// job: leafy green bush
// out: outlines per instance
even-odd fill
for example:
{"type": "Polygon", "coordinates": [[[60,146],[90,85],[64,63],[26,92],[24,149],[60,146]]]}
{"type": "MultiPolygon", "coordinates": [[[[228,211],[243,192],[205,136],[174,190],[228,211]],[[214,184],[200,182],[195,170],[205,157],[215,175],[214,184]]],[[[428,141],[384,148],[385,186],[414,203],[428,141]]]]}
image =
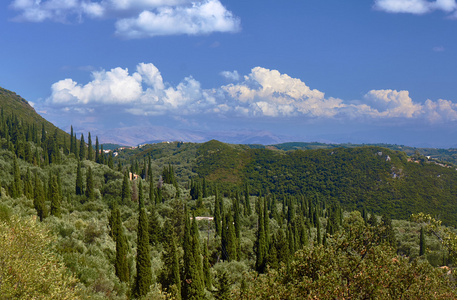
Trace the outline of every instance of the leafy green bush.
{"type": "Polygon", "coordinates": [[[31,218],[24,219],[12,216],[8,223],[0,221],[0,278],[2,278],[2,283],[0,286],[0,295],[5,299],[78,299],[77,285],[78,281],[72,276],[58,259],[51,245],[56,241],[53,237],[49,235],[43,227],[31,218]]]}

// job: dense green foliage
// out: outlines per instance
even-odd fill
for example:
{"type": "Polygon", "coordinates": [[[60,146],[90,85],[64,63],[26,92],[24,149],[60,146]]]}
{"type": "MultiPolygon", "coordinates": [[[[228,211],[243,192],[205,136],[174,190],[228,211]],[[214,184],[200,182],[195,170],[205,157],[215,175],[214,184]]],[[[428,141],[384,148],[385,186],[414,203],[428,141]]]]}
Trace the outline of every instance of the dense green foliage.
{"type": "Polygon", "coordinates": [[[457,203],[457,187],[454,183],[457,179],[457,173],[454,169],[423,161],[409,161],[405,153],[392,151],[381,147],[339,148],[328,150],[314,150],[282,152],[264,149],[232,150],[229,146],[221,147],[215,142],[209,142],[199,147],[199,153],[203,151],[197,159],[196,171],[199,175],[224,181],[224,174],[230,173],[232,177],[224,183],[235,183],[230,186],[243,189],[239,182],[246,182],[250,187],[250,193],[257,194],[262,190],[281,195],[303,195],[308,198],[331,203],[340,203],[344,208],[349,210],[365,208],[378,214],[386,214],[395,218],[407,218],[412,213],[426,211],[440,216],[446,224],[456,225],[457,203]],[[218,175],[221,168],[224,170],[222,175],[218,175]]]}
{"type": "Polygon", "coordinates": [[[381,147],[336,148],[329,150],[283,151],[224,144],[216,141],[200,144],[174,142],[143,146],[132,149],[115,149],[117,156],[104,153],[97,137],[92,155],[92,136],[88,134],[88,143],[71,131],[68,144],[59,142],[58,131],[48,131],[40,124],[30,124],[13,114],[0,116],[0,232],[7,232],[4,242],[18,242],[20,233],[31,238],[10,247],[20,254],[16,257],[0,244],[0,271],[16,272],[3,287],[10,298],[51,298],[55,286],[62,289],[62,298],[121,299],[137,298],[156,299],[304,298],[368,298],[372,299],[399,298],[454,298],[455,283],[435,267],[453,264],[457,260],[454,230],[429,219],[417,218],[412,222],[406,220],[411,212],[426,211],[441,216],[445,224],[455,224],[456,171],[436,164],[417,154],[413,157],[381,147]],[[55,262],[45,266],[58,271],[41,273],[40,264],[49,260],[55,262]],[[47,230],[41,245],[35,233],[43,234],[47,230]],[[36,281],[36,274],[42,274],[42,283],[36,281]],[[17,264],[18,269],[4,267],[17,264]],[[391,220],[392,216],[404,220],[391,220]]]}
{"type": "Polygon", "coordinates": [[[387,144],[354,144],[350,143],[336,144],[329,144],[314,142],[309,143],[303,142],[288,142],[290,143],[285,143],[267,146],[261,145],[247,145],[251,148],[256,149],[275,149],[288,151],[291,150],[314,150],[323,149],[346,148],[356,148],[368,146],[373,146],[385,148],[392,150],[405,152],[409,156],[417,155],[428,156],[434,160],[453,164],[457,164],[457,149],[452,148],[448,149],[426,148],[420,148],[403,145],[387,144]]]}
{"type": "Polygon", "coordinates": [[[52,248],[55,241],[41,224],[30,218],[20,218],[14,216],[6,220],[0,221],[0,276],[1,280],[0,289],[0,294],[2,299],[81,299],[77,292],[77,281],[75,277],[70,274],[65,267],[59,260],[52,248]]]}

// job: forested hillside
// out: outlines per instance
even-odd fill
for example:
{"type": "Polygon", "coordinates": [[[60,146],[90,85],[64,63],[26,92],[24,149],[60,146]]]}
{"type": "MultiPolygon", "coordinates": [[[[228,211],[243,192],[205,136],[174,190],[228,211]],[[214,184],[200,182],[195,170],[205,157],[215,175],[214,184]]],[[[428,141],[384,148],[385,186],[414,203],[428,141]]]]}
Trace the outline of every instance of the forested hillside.
{"type": "Polygon", "coordinates": [[[380,147],[368,146],[356,148],[339,148],[320,150],[309,150],[279,151],[264,149],[247,149],[237,148],[214,141],[199,146],[195,170],[200,176],[215,182],[234,183],[229,187],[241,189],[247,184],[253,194],[268,193],[299,196],[329,203],[338,203],[348,210],[360,210],[364,208],[379,214],[387,214],[394,218],[407,218],[410,214],[425,211],[439,217],[444,222],[450,225],[457,225],[456,217],[457,211],[457,170],[453,167],[445,167],[420,156],[408,157],[404,152],[391,150],[380,147]]]}
{"type": "Polygon", "coordinates": [[[260,149],[211,141],[203,144],[172,142],[104,152],[96,137],[63,133],[56,129],[49,131],[46,124],[22,112],[21,108],[5,113],[7,107],[20,99],[12,94],[2,100],[3,112],[0,117],[0,267],[0,294],[12,299],[257,299],[273,297],[284,299],[343,299],[351,297],[373,299],[451,299],[457,297],[453,274],[437,266],[453,266],[457,257],[456,236],[453,228],[443,226],[432,217],[420,214],[409,220],[411,213],[423,211],[450,225],[454,225],[457,170],[438,165],[420,156],[409,157],[404,153],[380,147],[338,148],[327,150],[288,151],[260,149]]]}

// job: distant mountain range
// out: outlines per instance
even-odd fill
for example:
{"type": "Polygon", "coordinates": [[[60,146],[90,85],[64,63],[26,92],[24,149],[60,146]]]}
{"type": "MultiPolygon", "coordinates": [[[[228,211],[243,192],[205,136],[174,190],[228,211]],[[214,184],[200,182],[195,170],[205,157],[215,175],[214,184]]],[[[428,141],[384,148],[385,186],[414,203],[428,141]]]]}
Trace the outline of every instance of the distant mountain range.
{"type": "Polygon", "coordinates": [[[148,144],[166,141],[179,141],[200,143],[215,139],[225,143],[242,144],[258,144],[267,145],[291,142],[295,139],[288,137],[275,135],[267,131],[252,131],[248,130],[242,131],[227,131],[209,132],[186,130],[178,130],[160,126],[145,126],[143,127],[126,127],[103,131],[98,133],[101,142],[129,146],[133,146],[141,144],[148,144]]]}

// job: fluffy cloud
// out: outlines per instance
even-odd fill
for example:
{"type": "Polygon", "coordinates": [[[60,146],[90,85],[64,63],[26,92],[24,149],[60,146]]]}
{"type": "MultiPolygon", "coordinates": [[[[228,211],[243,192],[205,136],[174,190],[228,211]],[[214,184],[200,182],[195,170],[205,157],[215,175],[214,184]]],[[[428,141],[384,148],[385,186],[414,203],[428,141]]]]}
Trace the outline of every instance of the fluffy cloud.
{"type": "Polygon", "coordinates": [[[434,102],[428,99],[424,105],[424,114],[428,120],[434,123],[436,122],[451,121],[457,121],[457,104],[452,102],[448,100],[439,99],[438,101],[434,102]]]}
{"type": "Polygon", "coordinates": [[[452,12],[457,9],[457,5],[455,0],[438,0],[434,1],[422,0],[376,0],[374,6],[377,9],[391,13],[403,13],[422,14],[429,13],[435,10],[441,10],[447,12],[452,12]]]}
{"type": "Polygon", "coordinates": [[[288,116],[302,114],[313,116],[334,116],[337,112],[338,108],[344,107],[342,100],[333,98],[325,99],[324,94],[317,90],[312,90],[303,82],[299,79],[293,78],[276,70],[271,70],[259,67],[252,68],[250,75],[244,77],[244,82],[237,84],[230,84],[221,88],[233,99],[239,101],[238,106],[250,107],[249,111],[241,110],[254,115],[277,116],[288,116]]]}
{"type": "Polygon", "coordinates": [[[116,33],[121,36],[129,38],[140,38],[167,35],[185,34],[192,35],[205,34],[213,32],[234,32],[239,30],[240,24],[239,20],[233,16],[231,12],[227,11],[223,5],[217,0],[210,0],[200,3],[194,3],[189,7],[162,7],[154,11],[144,11],[140,13],[138,17],[120,20],[116,22],[116,33]]]}
{"type": "Polygon", "coordinates": [[[128,112],[137,115],[158,115],[173,111],[180,114],[185,114],[204,111],[206,107],[214,105],[214,100],[211,95],[201,89],[200,83],[191,77],[187,77],[175,87],[165,84],[159,71],[154,65],[141,63],[133,74],[129,74],[128,69],[116,68],[106,71],[92,72],[93,80],[84,85],[79,84],[71,79],[64,79],[53,84],[51,88],[52,94],[47,100],[47,104],[60,108],[65,111],[84,108],[89,109],[106,105],[119,106],[128,112]]]}
{"type": "MultiPolygon", "coordinates": [[[[175,116],[186,115],[214,114],[227,117],[235,115],[241,117],[298,117],[326,119],[332,118],[376,120],[393,119],[422,119],[433,123],[451,121],[457,121],[457,104],[447,100],[440,99],[436,101],[428,100],[422,104],[413,101],[408,91],[384,90],[371,90],[356,104],[349,103],[337,98],[327,97],[320,91],[309,87],[301,80],[279,72],[260,67],[256,67],[240,81],[209,90],[202,88],[200,82],[190,76],[185,78],[177,85],[173,86],[163,80],[161,73],[153,64],[140,63],[131,75],[127,69],[115,68],[110,70],[93,72],[91,81],[85,84],[80,84],[71,79],[65,79],[52,84],[52,95],[46,100],[47,107],[41,108],[50,110],[56,108],[61,111],[85,113],[98,111],[103,108],[118,112],[122,111],[135,115],[162,115],[171,114],[175,116]]],[[[236,72],[221,72],[226,77],[240,75],[236,72]]]]}
{"type": "Polygon", "coordinates": [[[415,104],[409,96],[409,91],[381,90],[372,90],[365,95],[365,99],[369,101],[368,105],[372,108],[371,114],[375,116],[386,117],[402,117],[411,118],[417,116],[421,113],[422,107],[420,104],[415,104]]]}
{"type": "Polygon", "coordinates": [[[191,35],[206,34],[214,32],[237,32],[240,28],[240,21],[217,0],[202,0],[198,1],[182,0],[105,0],[99,1],[77,0],[14,0],[10,6],[21,13],[15,18],[17,21],[40,22],[47,21],[66,22],[75,20],[82,21],[84,17],[93,18],[116,18],[116,33],[120,36],[127,38],[140,38],[167,35],[187,34],[191,35]]]}

